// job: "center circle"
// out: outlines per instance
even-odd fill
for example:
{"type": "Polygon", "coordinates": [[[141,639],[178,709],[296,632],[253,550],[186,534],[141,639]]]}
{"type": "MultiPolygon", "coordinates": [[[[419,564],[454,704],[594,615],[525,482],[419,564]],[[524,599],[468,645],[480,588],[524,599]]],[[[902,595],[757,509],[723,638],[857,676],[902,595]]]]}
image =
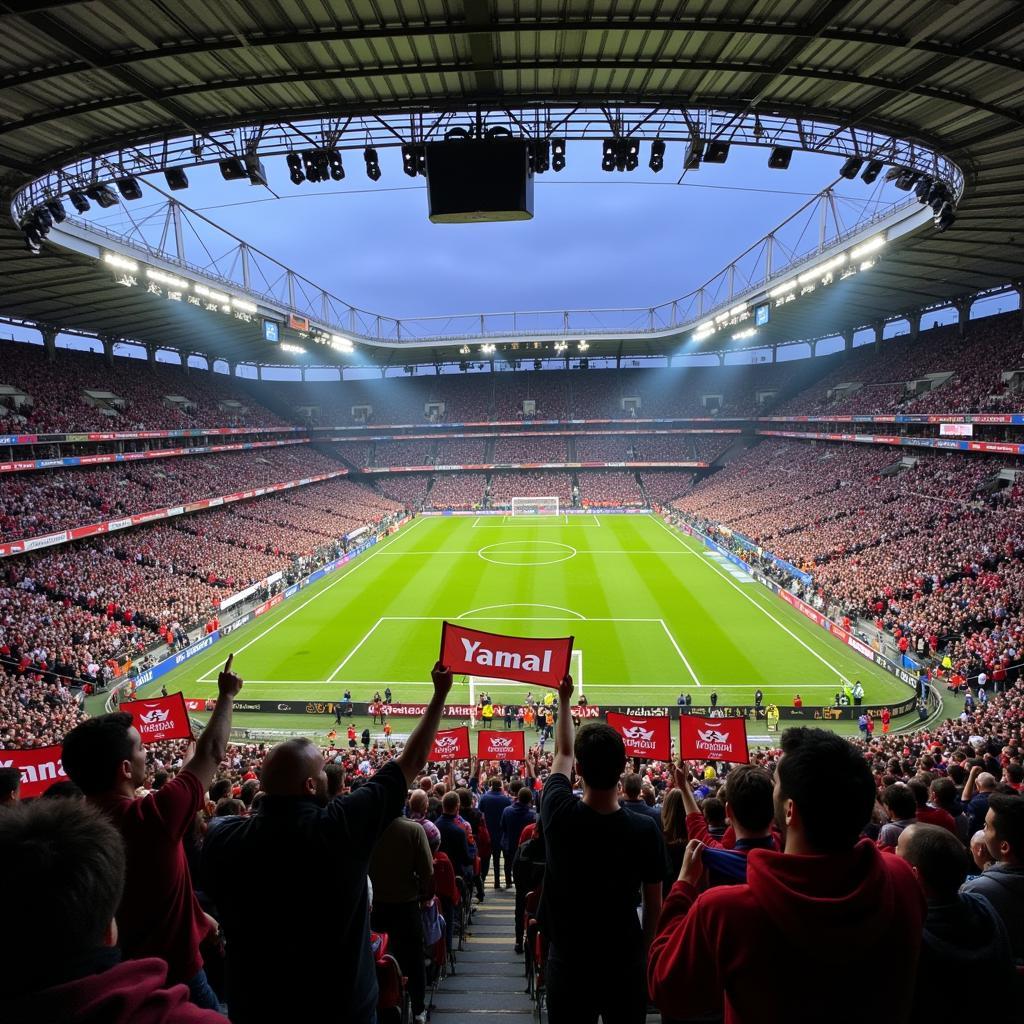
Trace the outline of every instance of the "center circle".
{"type": "Polygon", "coordinates": [[[477,551],[480,558],[493,564],[512,566],[539,566],[556,564],[567,560],[577,555],[577,550],[569,545],[556,542],[536,540],[538,541],[516,541],[502,542],[485,546],[477,551]]]}

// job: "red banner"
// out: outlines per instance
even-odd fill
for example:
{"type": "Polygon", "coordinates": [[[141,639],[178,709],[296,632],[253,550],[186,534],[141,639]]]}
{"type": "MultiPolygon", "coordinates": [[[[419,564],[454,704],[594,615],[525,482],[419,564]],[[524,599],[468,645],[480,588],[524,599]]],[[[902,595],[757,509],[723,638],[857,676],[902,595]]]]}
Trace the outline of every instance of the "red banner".
{"type": "Polygon", "coordinates": [[[134,727],[139,731],[143,744],[174,739],[192,739],[192,732],[183,696],[180,692],[166,697],[120,703],[119,710],[132,714],[134,727]]]}
{"type": "Polygon", "coordinates": [[[563,677],[568,674],[574,637],[560,638],[536,638],[514,637],[484,632],[445,622],[442,631],[440,661],[454,673],[515,681],[557,689],[563,677]]]}
{"type": "Polygon", "coordinates": [[[16,767],[21,773],[20,799],[34,798],[43,794],[54,782],[68,780],[61,763],[62,749],[60,745],[46,747],[17,750],[0,750],[0,768],[16,767]]]}
{"type": "Polygon", "coordinates": [[[655,760],[671,760],[670,716],[652,716],[640,717],[612,712],[607,712],[607,723],[623,737],[627,756],[655,760]]]}
{"type": "Polygon", "coordinates": [[[735,763],[748,763],[749,756],[744,719],[740,718],[710,717],[712,718],[684,715],[680,717],[680,755],[683,759],[706,760],[717,760],[735,763]]]}
{"type": "Polygon", "coordinates": [[[479,759],[518,761],[525,761],[525,733],[521,731],[493,731],[481,730],[478,735],[477,755],[479,759]]]}
{"type": "Polygon", "coordinates": [[[471,756],[468,726],[464,726],[449,730],[441,730],[437,732],[429,758],[430,761],[447,761],[459,759],[467,759],[471,756]]]}

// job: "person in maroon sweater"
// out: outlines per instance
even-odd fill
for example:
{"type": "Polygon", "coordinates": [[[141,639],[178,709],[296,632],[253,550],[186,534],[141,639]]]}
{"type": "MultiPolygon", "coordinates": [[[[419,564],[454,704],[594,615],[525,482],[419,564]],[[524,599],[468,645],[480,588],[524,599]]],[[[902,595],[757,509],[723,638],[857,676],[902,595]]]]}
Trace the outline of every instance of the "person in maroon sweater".
{"type": "Polygon", "coordinates": [[[157,957],[168,961],[170,982],[188,984],[196,1005],[216,1010],[220,1004],[207,979],[200,950],[201,943],[216,933],[217,923],[202,912],[194,892],[182,839],[193,827],[196,815],[203,807],[206,792],[225,753],[231,725],[232,701],[244,682],[231,672],[232,654],[218,678],[219,696],[214,710],[189,759],[174,779],[142,797],[135,796],[146,777],[146,751],[128,713],[114,713],[86,720],[65,736],[62,759],[67,776],[114,822],[124,839],[127,861],[125,889],[117,914],[124,954],[130,958],[157,957]]]}
{"type": "Polygon", "coordinates": [[[699,895],[696,887],[703,873],[700,841],[689,841],[680,875],[665,902],[647,963],[650,997],[666,1016],[691,1018],[723,1009],[725,1024],[755,1021],[818,1022],[862,1022],[863,1003],[836,997],[845,979],[839,963],[870,963],[881,940],[900,950],[900,969],[875,974],[872,995],[893,1024],[908,1020],[926,902],[907,864],[858,838],[870,818],[875,800],[874,778],[860,753],[843,738],[825,730],[801,728],[784,732],[774,791],[776,815],[785,843],[784,852],[756,848],[748,853],[747,883],[710,889],[699,895]],[[801,978],[798,992],[783,982],[796,970],[801,978]]]}
{"type": "Polygon", "coordinates": [[[38,800],[0,813],[0,868],[5,879],[4,912],[10,939],[0,960],[0,1020],[41,1024],[227,1024],[219,1013],[191,1005],[186,985],[167,986],[168,964],[157,958],[121,962],[114,914],[125,884],[125,853],[120,834],[100,811],[79,800],[38,800]]]}

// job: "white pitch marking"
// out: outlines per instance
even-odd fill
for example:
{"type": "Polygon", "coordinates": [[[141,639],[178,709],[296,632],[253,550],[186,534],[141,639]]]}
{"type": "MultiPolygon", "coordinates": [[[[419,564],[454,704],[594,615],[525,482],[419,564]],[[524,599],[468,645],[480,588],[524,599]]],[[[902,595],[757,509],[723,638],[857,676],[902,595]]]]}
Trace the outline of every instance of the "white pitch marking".
{"type": "Polygon", "coordinates": [[[352,649],[343,660],[331,674],[326,681],[331,683],[338,674],[369,638],[384,620],[383,618],[379,618],[356,645],[352,649]]]}
{"type": "Polygon", "coordinates": [[[661,624],[672,645],[683,662],[697,687],[700,688],[702,685],[684,654],[664,620],[658,620],[661,624]]]}
{"type": "Polygon", "coordinates": [[[482,612],[491,611],[503,608],[541,608],[558,611],[564,611],[569,613],[571,617],[585,620],[586,616],[565,607],[534,603],[511,603],[485,606],[461,613],[457,618],[461,619],[476,616],[482,612]]]}
{"type": "MultiPolygon", "coordinates": [[[[800,645],[845,682],[851,682],[846,676],[793,632],[767,609],[751,597],[723,572],[713,560],[706,562],[728,585],[732,587],[755,607],[770,619],[800,645]]],[[[664,523],[659,516],[653,515],[654,520],[681,544],[686,543],[664,523]]]]}
{"type": "MultiPolygon", "coordinates": [[[[235,649],[234,653],[238,654],[244,651],[268,634],[283,622],[329,591],[349,575],[367,563],[381,551],[382,546],[378,544],[373,552],[363,558],[358,559],[354,565],[335,579],[329,585],[318,591],[287,614],[274,622],[265,630],[252,639],[235,649]]],[[[416,520],[403,534],[401,530],[392,535],[391,540],[385,541],[384,545],[389,547],[398,536],[407,536],[410,531],[426,520],[421,518],[416,520]]],[[[211,677],[220,670],[214,667],[196,682],[211,682],[211,677]]]]}

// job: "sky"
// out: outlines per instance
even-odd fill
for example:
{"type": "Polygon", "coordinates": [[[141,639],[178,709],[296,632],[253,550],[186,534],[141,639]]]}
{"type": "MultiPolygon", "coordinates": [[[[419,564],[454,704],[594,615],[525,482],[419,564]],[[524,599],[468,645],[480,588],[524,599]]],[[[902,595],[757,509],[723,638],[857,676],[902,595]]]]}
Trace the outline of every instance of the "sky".
{"type": "MultiPolygon", "coordinates": [[[[677,298],[709,278],[838,176],[840,158],[796,152],[788,172],[767,169],[767,148],[733,146],[726,165],[705,165],[678,184],[683,156],[682,144],[668,145],[664,170],[656,175],[647,168],[648,144],[642,145],[640,169],[630,173],[602,173],[599,143],[569,142],[566,170],[537,177],[533,220],[524,222],[438,226],[429,222],[424,179],[404,176],[399,149],[380,149],[381,179],[375,184],[366,177],[360,152],[345,151],[346,179],[339,183],[291,185],[282,156],[266,160],[270,186],[280,198],[245,181],[223,182],[216,167],[188,169],[190,187],[177,198],[347,302],[383,315],[402,317],[534,309],[646,307],[677,298]]],[[[839,185],[844,218],[886,193],[857,179],[839,185]]],[[[149,191],[143,199],[112,211],[93,211],[87,216],[96,223],[117,227],[127,212],[139,220],[153,207],[149,191]]]]}

